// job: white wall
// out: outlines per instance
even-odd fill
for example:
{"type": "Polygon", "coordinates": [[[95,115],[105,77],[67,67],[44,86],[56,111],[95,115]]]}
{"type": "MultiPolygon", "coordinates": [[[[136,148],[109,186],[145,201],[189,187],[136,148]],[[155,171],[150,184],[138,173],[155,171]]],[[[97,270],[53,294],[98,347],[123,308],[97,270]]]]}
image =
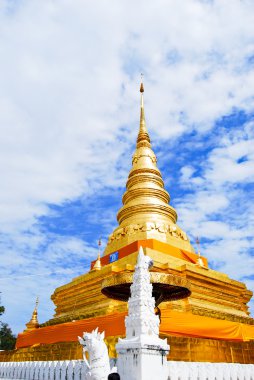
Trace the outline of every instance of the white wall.
{"type": "Polygon", "coordinates": [[[189,362],[178,362],[168,361],[169,371],[169,380],[234,380],[254,380],[254,364],[242,364],[220,363],[189,362]]]}
{"type": "Polygon", "coordinates": [[[42,362],[38,361],[32,362],[10,362],[0,363],[0,378],[6,379],[47,380],[79,380],[84,379],[87,368],[82,360],[74,360],[70,361],[62,361],[42,362]]]}
{"type": "MultiPolygon", "coordinates": [[[[74,360],[70,361],[34,362],[0,362],[0,378],[5,379],[43,380],[84,380],[87,369],[85,363],[81,360],[74,360]]],[[[169,376],[168,380],[254,380],[254,364],[239,364],[221,363],[175,362],[171,361],[168,362],[169,372],[169,376]]],[[[160,380],[158,373],[158,376],[156,380],[160,380]]],[[[136,379],[139,380],[147,380],[145,379],[136,379]]]]}

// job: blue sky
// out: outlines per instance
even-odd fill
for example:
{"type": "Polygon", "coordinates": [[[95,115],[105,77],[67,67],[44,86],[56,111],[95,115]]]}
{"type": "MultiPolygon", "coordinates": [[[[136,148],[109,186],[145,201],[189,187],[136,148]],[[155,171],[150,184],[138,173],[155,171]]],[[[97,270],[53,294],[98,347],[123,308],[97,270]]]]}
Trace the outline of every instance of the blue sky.
{"type": "MultiPolygon", "coordinates": [[[[104,248],[108,237],[116,224],[116,213],[120,206],[135,144],[139,120],[139,84],[141,71],[145,76],[145,105],[147,124],[155,153],[174,207],[178,210],[179,223],[194,243],[196,235],[200,237],[202,254],[208,258],[211,267],[247,284],[254,291],[253,215],[254,141],[254,58],[253,2],[248,0],[214,1],[188,0],[178,1],[112,1],[109,6],[108,1],[54,0],[24,0],[19,2],[0,0],[0,169],[1,175],[0,198],[0,289],[6,310],[4,318],[16,333],[23,330],[31,315],[37,294],[40,298],[39,319],[41,323],[52,317],[54,306],[50,297],[56,287],[87,271],[91,262],[97,255],[97,241],[101,235],[104,248]]],[[[253,301],[250,305],[254,312],[253,301]]]]}

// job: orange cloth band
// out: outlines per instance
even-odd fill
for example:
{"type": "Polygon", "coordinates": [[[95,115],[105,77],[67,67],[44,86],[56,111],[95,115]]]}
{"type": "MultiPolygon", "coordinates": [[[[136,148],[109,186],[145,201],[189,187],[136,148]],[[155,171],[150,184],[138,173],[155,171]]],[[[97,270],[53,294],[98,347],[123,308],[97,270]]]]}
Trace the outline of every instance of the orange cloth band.
{"type": "MultiPolygon", "coordinates": [[[[237,341],[243,341],[254,340],[254,326],[240,323],[199,316],[188,313],[183,313],[170,310],[162,310],[160,332],[165,335],[172,335],[194,337],[217,339],[237,341]]],[[[28,347],[37,344],[48,344],[67,341],[77,341],[77,335],[81,336],[85,331],[90,332],[98,326],[100,331],[105,331],[106,337],[113,336],[125,335],[125,331],[124,318],[127,313],[116,313],[110,315],[93,318],[44,327],[19,334],[17,339],[16,348],[28,347]]]]}
{"type": "MultiPolygon", "coordinates": [[[[125,257],[134,252],[138,251],[140,247],[153,249],[166,254],[179,258],[192,263],[196,263],[198,258],[197,254],[183,250],[179,248],[173,246],[167,243],[161,242],[155,239],[148,239],[144,240],[138,240],[118,250],[118,259],[125,257]]],[[[110,263],[110,257],[113,252],[114,255],[115,251],[102,257],[101,258],[101,264],[102,266],[106,265],[110,263]]],[[[202,256],[202,259],[205,267],[208,267],[208,263],[206,258],[202,256]]],[[[91,262],[91,268],[92,270],[94,265],[96,260],[91,262]]]]}

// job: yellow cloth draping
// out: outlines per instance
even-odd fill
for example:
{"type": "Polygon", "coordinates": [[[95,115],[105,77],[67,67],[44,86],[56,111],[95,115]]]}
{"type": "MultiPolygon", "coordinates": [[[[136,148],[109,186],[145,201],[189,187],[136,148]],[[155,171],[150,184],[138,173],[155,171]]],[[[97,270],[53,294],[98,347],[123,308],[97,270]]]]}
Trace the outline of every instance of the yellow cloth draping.
{"type": "Polygon", "coordinates": [[[36,329],[22,333],[18,335],[16,344],[16,348],[31,346],[39,343],[42,344],[48,344],[60,342],[73,341],[77,341],[77,337],[82,335],[84,331],[89,332],[98,327],[99,327],[99,331],[105,331],[105,336],[116,336],[124,334],[125,329],[124,325],[124,321],[125,313],[118,313],[101,317],[97,317],[65,323],[60,324],[36,329]]]}
{"type": "MultiPolygon", "coordinates": [[[[173,310],[162,310],[161,319],[160,332],[164,335],[169,335],[227,340],[234,341],[243,341],[254,340],[254,325],[249,325],[241,323],[200,316],[189,313],[172,311],[173,310]]],[[[89,332],[99,326],[99,331],[105,331],[106,337],[124,335],[125,333],[124,318],[127,313],[116,313],[105,316],[91,318],[35,329],[18,335],[16,346],[18,348],[32,346],[36,344],[47,344],[70,341],[77,341],[77,336],[82,334],[85,330],[89,332]]]]}
{"type": "Polygon", "coordinates": [[[254,339],[254,326],[241,323],[223,320],[207,317],[195,315],[191,313],[176,312],[171,310],[163,310],[160,330],[162,334],[169,335],[174,335],[196,337],[216,339],[244,341],[254,339]]]}

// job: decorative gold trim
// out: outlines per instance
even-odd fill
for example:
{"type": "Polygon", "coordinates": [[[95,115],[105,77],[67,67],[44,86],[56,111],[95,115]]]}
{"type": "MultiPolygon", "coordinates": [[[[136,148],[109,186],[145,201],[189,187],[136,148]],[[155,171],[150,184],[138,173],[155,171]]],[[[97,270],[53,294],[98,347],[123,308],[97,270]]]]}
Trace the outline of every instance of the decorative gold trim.
{"type": "MultiPolygon", "coordinates": [[[[170,274],[167,274],[159,272],[150,272],[151,277],[150,279],[153,286],[153,296],[155,299],[155,305],[157,306],[163,302],[177,300],[185,298],[191,295],[191,285],[189,281],[182,277],[170,274]]],[[[133,282],[133,273],[118,273],[120,274],[115,274],[103,280],[101,288],[102,289],[102,293],[108,297],[113,299],[127,302],[130,296],[130,287],[133,282]]]]}
{"type": "Polygon", "coordinates": [[[177,225],[173,224],[168,224],[156,222],[144,222],[146,223],[138,224],[131,224],[125,227],[119,227],[109,236],[109,240],[108,244],[114,240],[118,240],[126,235],[129,236],[133,235],[139,232],[143,232],[152,231],[162,234],[170,235],[176,238],[186,241],[188,241],[188,238],[185,232],[180,229],[177,225]]]}
{"type": "Polygon", "coordinates": [[[254,325],[254,319],[250,317],[244,317],[235,315],[228,313],[223,312],[206,308],[200,308],[195,306],[191,306],[191,310],[192,314],[196,315],[209,317],[222,320],[226,320],[234,322],[244,323],[245,324],[254,325]]]}
{"type": "MultiPolygon", "coordinates": [[[[176,286],[180,286],[185,287],[189,289],[191,288],[191,283],[185,278],[180,276],[169,274],[158,272],[150,272],[151,283],[153,284],[155,283],[159,283],[176,286]]],[[[131,283],[133,282],[133,273],[118,273],[106,278],[102,282],[102,286],[101,284],[102,289],[109,286],[120,285],[120,284],[131,283]]]]}

